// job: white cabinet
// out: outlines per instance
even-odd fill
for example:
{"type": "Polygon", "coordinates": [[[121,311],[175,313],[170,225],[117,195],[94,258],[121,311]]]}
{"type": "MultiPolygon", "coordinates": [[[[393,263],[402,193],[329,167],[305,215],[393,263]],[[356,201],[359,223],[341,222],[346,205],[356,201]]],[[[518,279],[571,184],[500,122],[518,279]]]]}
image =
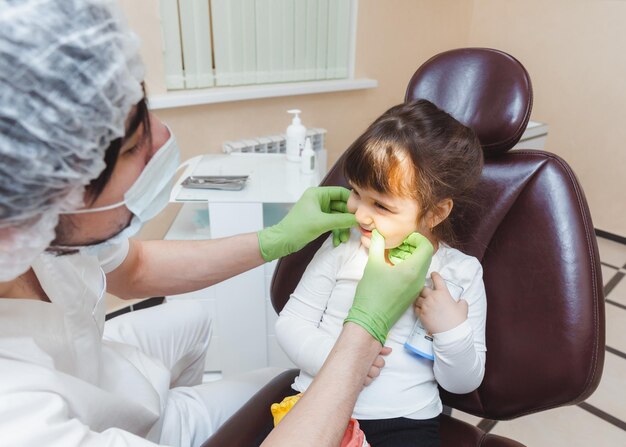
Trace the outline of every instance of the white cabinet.
{"type": "MultiPolygon", "coordinates": [[[[192,175],[249,175],[248,185],[241,191],[229,191],[185,189],[178,184],[173,189],[171,200],[185,203],[164,238],[170,240],[196,240],[225,237],[242,233],[254,232],[278,222],[308,187],[319,185],[322,173],[300,174],[299,164],[287,162],[283,154],[232,154],[228,155],[208,155],[195,159],[180,179],[192,175]]],[[[168,300],[193,299],[206,303],[214,322],[213,333],[207,358],[206,370],[228,374],[269,366],[292,366],[275,341],[274,326],[276,316],[269,299],[269,289],[276,261],[251,270],[214,286],[194,292],[167,297],[168,300]]]]}

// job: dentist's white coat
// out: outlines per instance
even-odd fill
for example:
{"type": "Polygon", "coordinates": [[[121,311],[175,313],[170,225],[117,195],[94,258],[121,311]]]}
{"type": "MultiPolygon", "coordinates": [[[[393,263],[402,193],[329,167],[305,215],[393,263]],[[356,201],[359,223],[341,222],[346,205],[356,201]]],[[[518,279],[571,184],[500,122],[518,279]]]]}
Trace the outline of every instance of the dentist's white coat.
{"type": "Polygon", "coordinates": [[[160,427],[156,425],[165,403],[170,377],[165,368],[135,348],[101,340],[104,326],[104,275],[96,257],[76,256],[54,257],[42,254],[33,265],[33,269],[52,302],[20,299],[0,299],[0,437],[2,445],[23,446],[155,445],[141,438],[146,437],[158,440],[160,427]]]}
{"type": "MultiPolygon", "coordinates": [[[[198,445],[257,390],[278,372],[274,369],[243,380],[224,381],[198,386],[184,386],[173,388],[188,366],[203,366],[210,328],[210,320],[200,315],[190,325],[181,324],[184,340],[175,340],[164,345],[162,358],[150,356],[136,347],[102,338],[105,318],[104,299],[106,280],[97,258],[83,255],[56,257],[44,253],[32,266],[51,302],[22,299],[0,299],[0,446],[38,446],[152,446],[156,443],[191,446],[198,445]],[[171,362],[162,359],[171,356],[171,362]]],[[[165,323],[178,316],[170,310],[155,320],[165,323]]],[[[150,314],[150,310],[178,306],[167,304],[143,311],[129,314],[150,314]]],[[[129,327],[118,327],[119,332],[127,331],[129,327]]],[[[188,309],[179,315],[189,317],[188,309]]],[[[191,315],[198,314],[198,309],[191,309],[191,315]]],[[[155,319],[145,323],[153,327],[155,319]]],[[[186,306],[200,305],[189,301],[186,306]]]]}

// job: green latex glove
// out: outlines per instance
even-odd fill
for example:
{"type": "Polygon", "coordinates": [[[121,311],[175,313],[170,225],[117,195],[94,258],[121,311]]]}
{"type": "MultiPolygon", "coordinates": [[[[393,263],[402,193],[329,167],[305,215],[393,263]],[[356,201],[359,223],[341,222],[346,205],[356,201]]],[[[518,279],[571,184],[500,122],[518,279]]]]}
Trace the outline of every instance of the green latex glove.
{"type": "Polygon", "coordinates": [[[396,265],[410,257],[415,250],[419,244],[423,237],[420,233],[415,232],[408,236],[399,246],[389,250],[388,257],[391,262],[396,265]]]}
{"type": "Polygon", "coordinates": [[[344,242],[347,242],[350,236],[350,228],[346,228],[342,229],[336,229],[332,231],[333,237],[333,243],[334,247],[340,246],[339,245],[344,242]]]}
{"type": "Polygon", "coordinates": [[[268,262],[295,252],[324,233],[335,229],[348,229],[356,224],[355,216],[347,211],[347,200],[351,191],[342,187],[314,187],[306,190],[287,215],[278,224],[264,229],[258,232],[259,244],[262,256],[268,262]]]}
{"type": "Polygon", "coordinates": [[[396,265],[392,266],[385,262],[385,240],[376,229],[372,233],[368,261],[362,278],[357,286],[354,301],[345,322],[349,321],[358,324],[364,328],[383,345],[390,329],[410,305],[414,302],[424,285],[428,269],[432,259],[433,247],[427,238],[418,233],[411,234],[405,242],[414,248],[412,253],[396,265]]]}

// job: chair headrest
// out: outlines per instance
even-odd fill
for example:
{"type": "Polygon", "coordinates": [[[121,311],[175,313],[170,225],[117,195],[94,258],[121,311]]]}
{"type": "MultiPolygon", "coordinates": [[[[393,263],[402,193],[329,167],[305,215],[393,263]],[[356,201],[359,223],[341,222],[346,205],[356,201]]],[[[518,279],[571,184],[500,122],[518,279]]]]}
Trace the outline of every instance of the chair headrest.
{"type": "Polygon", "coordinates": [[[485,48],[465,48],[443,52],[431,58],[418,69],[410,80],[406,93],[405,100],[427,99],[462,123],[475,131],[482,145],[486,157],[508,151],[518,142],[526,128],[532,108],[532,88],[530,78],[526,70],[520,62],[508,54],[498,50],[485,48]]]}

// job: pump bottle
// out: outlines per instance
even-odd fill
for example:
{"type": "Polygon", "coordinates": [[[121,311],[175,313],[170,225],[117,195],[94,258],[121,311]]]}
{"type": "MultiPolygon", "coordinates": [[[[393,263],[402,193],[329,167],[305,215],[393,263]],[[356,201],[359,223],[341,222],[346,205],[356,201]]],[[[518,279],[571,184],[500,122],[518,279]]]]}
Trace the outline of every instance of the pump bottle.
{"type": "Polygon", "coordinates": [[[300,162],[300,157],[301,153],[304,148],[306,133],[306,128],[301,123],[299,115],[301,111],[297,109],[288,110],[288,113],[295,115],[290,126],[288,126],[286,132],[286,159],[293,162],[300,162]]]}
{"type": "Polygon", "coordinates": [[[305,174],[310,174],[315,171],[316,163],[316,157],[315,153],[312,148],[311,138],[307,138],[301,156],[300,164],[301,172],[305,174]]]}

